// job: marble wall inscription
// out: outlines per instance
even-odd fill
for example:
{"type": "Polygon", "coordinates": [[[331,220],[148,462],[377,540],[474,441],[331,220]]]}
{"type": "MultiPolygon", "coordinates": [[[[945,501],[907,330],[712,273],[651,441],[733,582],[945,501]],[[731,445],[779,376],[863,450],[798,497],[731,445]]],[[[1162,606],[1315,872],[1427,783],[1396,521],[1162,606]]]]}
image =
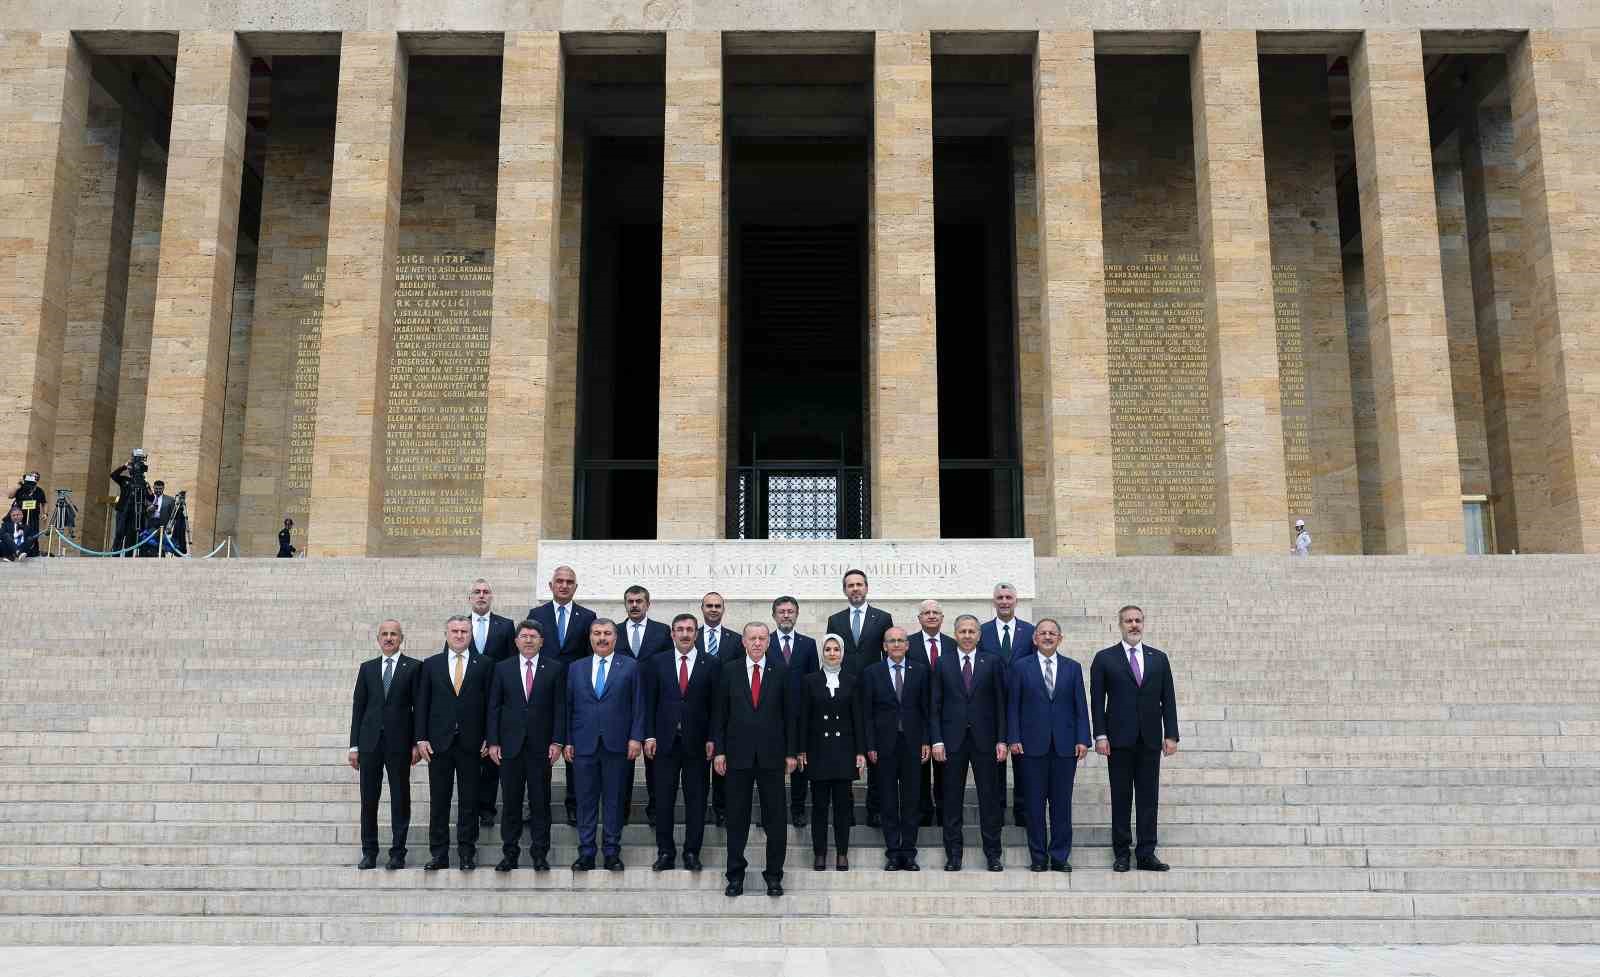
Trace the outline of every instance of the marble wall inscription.
{"type": "Polygon", "coordinates": [[[320,359],[321,331],[323,316],[321,299],[325,280],[325,266],[319,265],[303,275],[292,292],[304,305],[304,314],[296,320],[293,331],[293,389],[290,407],[287,467],[284,489],[287,515],[301,517],[308,513],[312,465],[312,447],[315,431],[320,359]]]}
{"type": "Polygon", "coordinates": [[[1279,375],[1288,505],[1290,513],[1299,519],[1315,515],[1313,469],[1310,441],[1305,358],[1302,323],[1302,286],[1298,267],[1293,264],[1274,263],[1273,271],[1279,375]]]}

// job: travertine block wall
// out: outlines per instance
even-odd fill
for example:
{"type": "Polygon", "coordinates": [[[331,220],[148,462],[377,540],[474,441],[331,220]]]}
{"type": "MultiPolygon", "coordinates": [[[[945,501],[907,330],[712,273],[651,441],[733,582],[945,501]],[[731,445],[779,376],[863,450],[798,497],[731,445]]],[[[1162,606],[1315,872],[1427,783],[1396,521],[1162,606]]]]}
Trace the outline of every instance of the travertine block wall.
{"type": "Polygon", "coordinates": [[[1447,334],[1441,280],[1420,33],[1366,31],[1350,59],[1353,115],[1361,214],[1366,301],[1369,314],[1388,552],[1417,554],[1461,552],[1464,545],[1447,334]]]}
{"type": "Polygon", "coordinates": [[[1315,553],[1344,554],[1363,552],[1341,243],[1325,56],[1300,57],[1268,56],[1261,61],[1261,95],[1275,300],[1279,314],[1280,372],[1285,431],[1285,465],[1289,475],[1289,516],[1306,519],[1313,532],[1315,553]],[[1295,478],[1310,475],[1309,507],[1297,503],[1305,493],[1295,478]],[[1297,399],[1292,388],[1297,357],[1303,390],[1297,399]]]}
{"type": "Polygon", "coordinates": [[[669,32],[666,37],[664,154],[660,342],[660,401],[658,425],[657,537],[662,539],[722,537],[725,524],[725,475],[727,448],[727,327],[725,301],[725,247],[722,40],[719,32],[669,32]],[[710,364],[717,365],[715,383],[707,375],[710,364]]]}
{"type": "Polygon", "coordinates": [[[1491,491],[1476,318],[1467,230],[1466,203],[1463,193],[1460,139],[1453,134],[1434,151],[1433,177],[1439,234],[1440,265],[1449,352],[1449,377],[1453,399],[1456,431],[1455,442],[1463,494],[1488,495],[1491,491]]]}
{"type": "MultiPolygon", "coordinates": [[[[167,162],[167,154],[152,138],[146,138],[140,157],[128,268],[127,295],[123,326],[114,440],[111,463],[113,468],[127,461],[135,447],[144,447],[144,422],[149,375],[150,353],[160,255],[167,162]]],[[[99,486],[90,485],[90,493],[112,493],[115,487],[109,481],[99,486]]]]}
{"type": "Polygon", "coordinates": [[[507,34],[504,47],[494,251],[495,257],[482,526],[482,556],[532,559],[546,530],[546,483],[552,473],[548,435],[551,424],[552,361],[557,327],[561,232],[564,86],[561,40],[556,32],[507,34]]]}
{"type": "Polygon", "coordinates": [[[110,508],[101,501],[106,496],[119,390],[123,321],[127,297],[129,256],[138,178],[139,155],[145,129],[137,113],[126,112],[101,91],[92,93],[80,172],[81,191],[77,212],[65,339],[62,354],[53,482],[47,489],[68,489],[79,508],[78,538],[94,548],[103,537],[110,508]]]}
{"type": "Polygon", "coordinates": [[[386,361],[393,323],[393,302],[405,133],[408,58],[395,33],[344,33],[341,44],[338,99],[315,433],[312,456],[311,555],[376,555],[381,551],[383,483],[382,423],[387,384],[386,361]]]}
{"type": "Polygon", "coordinates": [[[583,220],[585,189],[585,140],[579,132],[569,132],[564,135],[561,180],[559,265],[553,339],[550,355],[547,399],[545,509],[545,537],[550,538],[571,538],[573,533],[573,500],[576,457],[578,358],[580,335],[583,220]]]}
{"type": "Polygon", "coordinates": [[[244,441],[243,432],[248,396],[250,341],[257,291],[256,277],[258,255],[256,243],[248,238],[241,238],[235,271],[225,387],[215,536],[218,543],[225,537],[238,538],[244,441]]]}
{"type": "Polygon", "coordinates": [[[1045,375],[1044,400],[1050,516],[1055,544],[1041,551],[1049,556],[1114,554],[1115,543],[1105,309],[1105,281],[1096,72],[1093,33],[1083,32],[1040,32],[1034,74],[1034,111],[1041,291],[1041,361],[1045,375]]]}
{"type": "Polygon", "coordinates": [[[236,35],[225,31],[180,34],[154,324],[144,437],[161,456],[151,473],[164,478],[170,495],[186,489],[192,502],[191,522],[195,547],[210,551],[217,509],[224,398],[248,92],[248,59],[236,35]]]}
{"type": "Polygon", "coordinates": [[[1015,267],[1014,271],[1017,356],[1018,415],[1023,473],[1024,532],[1035,541],[1036,553],[1054,552],[1055,534],[1052,518],[1053,490],[1049,480],[1051,447],[1047,429],[1047,377],[1041,305],[1040,242],[1035,149],[1031,143],[1012,146],[1012,189],[1015,267]]]}
{"type": "Polygon", "coordinates": [[[1594,335],[1600,320],[1600,185],[1595,166],[1600,157],[1600,112],[1595,111],[1595,95],[1600,86],[1600,28],[1530,32],[1507,55],[1517,158],[1519,162],[1523,243],[1545,406],[1550,498],[1548,537],[1553,551],[1590,553],[1600,549],[1600,382],[1600,346],[1594,335]]]}
{"type": "Polygon", "coordinates": [[[69,33],[0,32],[0,160],[0,268],[0,344],[9,351],[10,363],[0,384],[0,472],[11,478],[31,469],[39,469],[47,486],[51,483],[61,354],[66,324],[68,284],[72,266],[73,233],[80,190],[78,164],[82,154],[88,98],[89,70],[86,52],[69,33]]]}
{"type": "Polygon", "coordinates": [[[1361,530],[1361,553],[1374,554],[1386,553],[1386,530],[1376,388],[1373,369],[1371,336],[1365,294],[1364,262],[1357,251],[1343,256],[1343,276],[1348,332],[1355,449],[1358,465],[1358,495],[1361,530]]]}
{"type": "Polygon", "coordinates": [[[1211,334],[1209,349],[1216,476],[1217,551],[1224,553],[1281,553],[1290,523],[1287,508],[1277,332],[1272,287],[1272,271],[1256,41],[1254,32],[1203,31],[1190,59],[1190,94],[1193,114],[1195,178],[1203,290],[1211,334]]]}
{"type": "Polygon", "coordinates": [[[923,33],[877,33],[874,42],[874,149],[870,203],[870,261],[874,302],[870,320],[868,400],[873,536],[896,538],[938,537],[939,529],[938,421],[936,391],[937,376],[933,174],[933,84],[929,34],[923,33]]]}

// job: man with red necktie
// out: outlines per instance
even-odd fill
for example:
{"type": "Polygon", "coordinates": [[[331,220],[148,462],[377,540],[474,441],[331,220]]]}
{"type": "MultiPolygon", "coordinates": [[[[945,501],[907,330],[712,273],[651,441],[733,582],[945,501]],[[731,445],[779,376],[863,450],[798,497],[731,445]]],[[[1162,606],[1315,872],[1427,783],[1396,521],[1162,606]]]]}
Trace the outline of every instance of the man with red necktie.
{"type": "Polygon", "coordinates": [[[645,727],[644,755],[655,762],[658,812],[654,824],[658,854],[651,868],[657,872],[675,868],[677,851],[674,834],[674,810],[680,785],[684,796],[685,824],[683,868],[695,872],[702,870],[701,851],[705,822],[711,740],[712,697],[716,689],[719,664],[696,647],[699,624],[694,614],[678,614],[671,623],[672,650],[651,656],[641,664],[645,703],[645,727]]]}
{"type": "Polygon", "coordinates": [[[782,880],[788,838],[782,799],[784,775],[797,769],[797,716],[783,664],[767,653],[771,630],[762,622],[747,623],[742,634],[743,652],[736,657],[725,656],[713,705],[714,768],[727,778],[727,834],[728,858],[726,895],[733,898],[743,894],[753,789],[759,789],[766,837],[766,863],[762,873],[769,897],[783,896],[782,880]]]}
{"type": "Polygon", "coordinates": [[[530,855],[534,871],[548,871],[552,769],[563,749],[559,737],[566,727],[565,666],[556,656],[542,653],[545,642],[541,626],[529,619],[517,624],[514,642],[517,653],[494,666],[487,710],[486,733],[489,760],[499,769],[505,802],[502,824],[502,859],[496,866],[496,872],[508,872],[518,867],[522,826],[522,803],[525,797],[529,807],[530,855]]]}

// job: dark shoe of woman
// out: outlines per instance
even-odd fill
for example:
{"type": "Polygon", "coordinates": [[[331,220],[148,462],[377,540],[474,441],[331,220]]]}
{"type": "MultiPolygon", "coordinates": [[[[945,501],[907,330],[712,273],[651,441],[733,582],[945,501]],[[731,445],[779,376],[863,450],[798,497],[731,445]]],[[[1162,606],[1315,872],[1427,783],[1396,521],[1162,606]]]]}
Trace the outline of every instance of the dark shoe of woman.
{"type": "Polygon", "coordinates": [[[826,860],[825,855],[815,855],[813,869],[818,872],[826,870],[826,860]]]}
{"type": "Polygon", "coordinates": [[[838,854],[836,861],[836,870],[842,872],[850,870],[847,856],[843,854],[838,854]]]}

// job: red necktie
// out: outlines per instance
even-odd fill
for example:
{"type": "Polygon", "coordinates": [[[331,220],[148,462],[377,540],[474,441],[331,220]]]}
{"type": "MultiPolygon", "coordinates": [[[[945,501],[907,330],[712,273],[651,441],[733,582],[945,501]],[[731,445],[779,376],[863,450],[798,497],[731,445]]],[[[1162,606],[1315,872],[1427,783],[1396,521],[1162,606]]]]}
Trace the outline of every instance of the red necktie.
{"type": "Polygon", "coordinates": [[[783,637],[783,645],[782,650],[786,664],[790,663],[791,659],[791,655],[790,636],[786,633],[783,637]]]}
{"type": "Polygon", "coordinates": [[[928,654],[931,668],[936,668],[937,664],[937,658],[941,642],[937,636],[927,641],[928,649],[928,654]]]}
{"type": "Polygon", "coordinates": [[[525,700],[531,700],[531,693],[534,675],[533,670],[533,659],[529,658],[525,658],[525,700]]]}
{"type": "Polygon", "coordinates": [[[686,655],[680,655],[680,663],[678,673],[678,681],[681,697],[686,696],[689,679],[689,674],[687,670],[687,659],[686,655]]]}
{"type": "Polygon", "coordinates": [[[969,693],[972,691],[972,684],[973,676],[971,658],[970,654],[963,656],[963,668],[962,668],[965,691],[969,693]]]}
{"type": "Polygon", "coordinates": [[[761,685],[761,670],[759,666],[753,664],[750,684],[751,692],[752,708],[759,708],[761,685]]]}

